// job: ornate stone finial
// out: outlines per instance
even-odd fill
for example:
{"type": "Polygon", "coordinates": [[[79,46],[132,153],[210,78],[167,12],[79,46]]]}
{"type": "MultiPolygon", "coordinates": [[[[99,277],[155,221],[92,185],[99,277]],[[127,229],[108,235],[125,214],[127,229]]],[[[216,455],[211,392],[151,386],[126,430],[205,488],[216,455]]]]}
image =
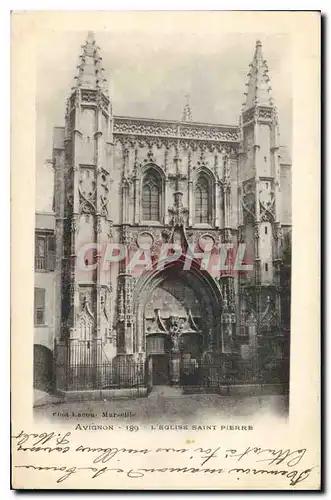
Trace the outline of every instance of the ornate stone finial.
{"type": "Polygon", "coordinates": [[[245,93],[246,98],[243,106],[245,110],[257,105],[273,106],[273,103],[270,92],[271,88],[269,83],[270,79],[268,73],[268,68],[266,60],[264,60],[262,50],[262,44],[260,40],[256,41],[255,51],[252,63],[250,65],[250,69],[248,75],[247,90],[245,93]]]}
{"type": "Polygon", "coordinates": [[[191,121],[192,121],[192,113],[191,108],[189,102],[189,94],[187,93],[185,94],[186,102],[184,108],[182,117],[182,121],[186,122],[191,121]]]}
{"type": "Polygon", "coordinates": [[[93,31],[88,31],[86,43],[91,44],[95,44],[95,36],[93,31]]]}
{"type": "Polygon", "coordinates": [[[179,226],[184,226],[185,228],[187,221],[188,211],[187,207],[184,207],[183,204],[182,200],[183,192],[179,191],[175,191],[173,194],[174,198],[174,201],[173,206],[168,209],[170,216],[171,214],[172,220],[171,218],[171,223],[174,227],[179,226]]]}

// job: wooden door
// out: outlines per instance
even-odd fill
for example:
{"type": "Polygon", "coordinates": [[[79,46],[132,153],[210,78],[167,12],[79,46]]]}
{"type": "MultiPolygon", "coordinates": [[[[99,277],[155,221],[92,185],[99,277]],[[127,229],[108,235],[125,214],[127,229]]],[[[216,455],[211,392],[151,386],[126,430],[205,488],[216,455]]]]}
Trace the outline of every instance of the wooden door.
{"type": "Polygon", "coordinates": [[[153,385],[169,385],[169,359],[168,355],[164,354],[162,355],[152,355],[153,361],[153,385]]]}

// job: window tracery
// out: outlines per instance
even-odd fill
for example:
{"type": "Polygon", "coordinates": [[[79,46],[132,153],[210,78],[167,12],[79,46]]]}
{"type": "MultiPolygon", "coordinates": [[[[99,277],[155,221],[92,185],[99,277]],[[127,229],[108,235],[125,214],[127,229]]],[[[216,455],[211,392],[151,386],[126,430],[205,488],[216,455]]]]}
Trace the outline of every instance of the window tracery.
{"type": "Polygon", "coordinates": [[[160,221],[160,208],[161,188],[161,184],[159,176],[153,171],[149,170],[145,175],[143,180],[142,193],[142,216],[143,220],[148,221],[160,221]]]}
{"type": "Polygon", "coordinates": [[[209,180],[206,175],[200,174],[197,180],[195,192],[195,222],[209,224],[211,221],[211,202],[212,198],[211,194],[211,188],[209,180]]]}

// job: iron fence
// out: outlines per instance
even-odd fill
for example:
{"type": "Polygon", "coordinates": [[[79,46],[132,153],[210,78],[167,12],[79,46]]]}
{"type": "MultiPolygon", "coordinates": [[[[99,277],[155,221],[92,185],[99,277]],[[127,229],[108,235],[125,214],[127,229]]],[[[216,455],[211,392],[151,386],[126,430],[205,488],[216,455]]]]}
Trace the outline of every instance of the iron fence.
{"type": "Polygon", "coordinates": [[[84,390],[107,389],[117,389],[134,388],[138,389],[146,387],[146,370],[144,361],[137,361],[132,358],[117,356],[111,360],[108,359],[104,347],[104,342],[100,341],[72,341],[57,344],[55,357],[57,388],[65,390],[84,390]]]}
{"type": "MultiPolygon", "coordinates": [[[[56,384],[57,389],[72,391],[77,391],[101,389],[138,389],[151,390],[153,383],[153,372],[150,357],[146,362],[134,359],[134,357],[117,355],[112,359],[108,359],[104,342],[100,340],[93,341],[80,341],[58,342],[55,347],[55,362],[56,384]]],[[[223,386],[254,384],[268,385],[266,384],[287,384],[289,379],[288,360],[274,360],[267,363],[262,363],[257,360],[249,361],[238,358],[228,358],[214,363],[204,363],[200,361],[188,359],[182,359],[180,363],[180,385],[184,388],[198,388],[203,391],[212,392],[223,386]]]]}
{"type": "Polygon", "coordinates": [[[244,361],[241,359],[239,360],[223,362],[212,364],[197,363],[193,366],[190,360],[183,360],[181,366],[181,374],[180,379],[182,387],[196,387],[200,389],[213,390],[221,386],[257,384],[268,385],[288,384],[288,364],[284,359],[267,365],[259,365],[258,363],[244,361]]]}

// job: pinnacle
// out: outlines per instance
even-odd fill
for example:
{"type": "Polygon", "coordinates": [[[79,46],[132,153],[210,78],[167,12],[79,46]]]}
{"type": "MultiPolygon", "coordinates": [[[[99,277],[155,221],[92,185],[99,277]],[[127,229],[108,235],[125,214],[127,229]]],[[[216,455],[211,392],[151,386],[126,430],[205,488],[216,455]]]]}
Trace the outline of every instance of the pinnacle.
{"type": "Polygon", "coordinates": [[[77,67],[78,73],[75,77],[74,89],[79,88],[85,89],[100,90],[106,94],[107,94],[107,81],[104,77],[104,69],[102,65],[102,58],[99,53],[99,48],[96,44],[94,32],[89,31],[86,38],[85,42],[81,47],[82,51],[79,57],[79,63],[77,67]]]}
{"type": "Polygon", "coordinates": [[[192,121],[192,113],[191,108],[189,102],[189,94],[187,93],[185,94],[186,102],[183,110],[182,121],[186,122],[191,121],[192,121]]]}
{"type": "Polygon", "coordinates": [[[257,105],[265,105],[269,106],[272,105],[271,94],[270,95],[271,88],[269,83],[270,81],[269,72],[266,60],[263,57],[262,48],[262,44],[260,40],[256,41],[255,51],[252,63],[249,65],[250,69],[248,75],[248,82],[246,83],[247,89],[245,101],[245,110],[257,105]]]}
{"type": "Polygon", "coordinates": [[[94,44],[95,42],[95,38],[94,33],[93,31],[89,31],[87,35],[87,43],[91,43],[94,44]]]}

